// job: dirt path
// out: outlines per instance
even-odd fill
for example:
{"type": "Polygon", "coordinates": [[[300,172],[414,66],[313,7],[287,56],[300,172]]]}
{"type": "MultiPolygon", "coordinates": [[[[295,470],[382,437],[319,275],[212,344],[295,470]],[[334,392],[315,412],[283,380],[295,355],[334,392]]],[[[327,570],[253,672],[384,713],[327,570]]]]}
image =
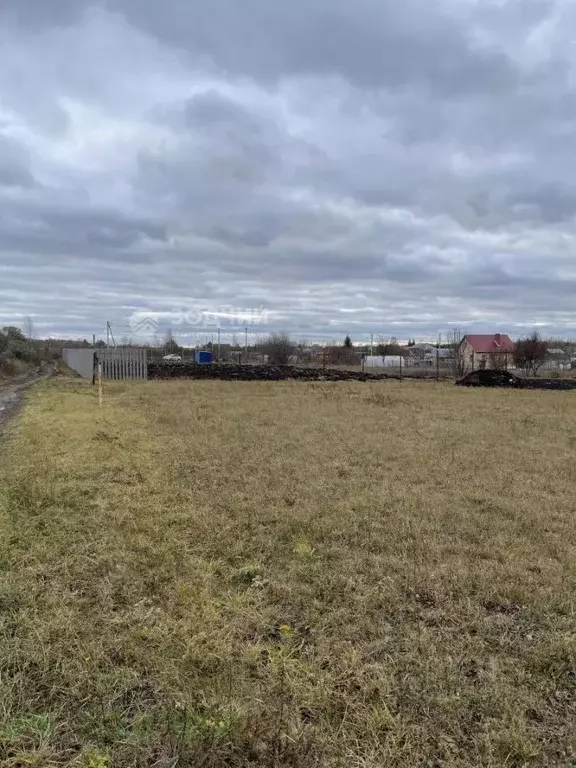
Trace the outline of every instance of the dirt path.
{"type": "Polygon", "coordinates": [[[37,374],[21,383],[10,385],[0,388],[0,433],[6,424],[11,416],[15,414],[21,405],[24,394],[31,386],[39,381],[49,378],[53,373],[52,368],[48,371],[41,374],[37,374]]]}
{"type": "Polygon", "coordinates": [[[9,417],[18,407],[20,400],[20,392],[16,389],[9,389],[5,391],[0,391],[0,430],[7,421],[9,417]]]}

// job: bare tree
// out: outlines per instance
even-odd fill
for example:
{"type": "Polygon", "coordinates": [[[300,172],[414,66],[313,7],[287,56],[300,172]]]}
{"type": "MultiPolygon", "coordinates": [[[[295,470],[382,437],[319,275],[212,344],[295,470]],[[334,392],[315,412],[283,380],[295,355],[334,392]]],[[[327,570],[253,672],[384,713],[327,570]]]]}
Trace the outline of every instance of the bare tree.
{"type": "Polygon", "coordinates": [[[519,368],[527,375],[531,373],[535,376],[548,357],[548,348],[547,344],[540,336],[539,331],[535,330],[528,338],[517,340],[514,352],[514,364],[519,368]]]}
{"type": "Polygon", "coordinates": [[[299,341],[293,353],[297,355],[299,364],[300,363],[310,362],[312,355],[311,349],[307,342],[303,341],[299,341]]]}
{"type": "Polygon", "coordinates": [[[447,335],[448,344],[451,354],[448,361],[452,375],[456,379],[462,378],[466,372],[467,368],[467,363],[464,348],[464,343],[465,335],[460,327],[455,326],[447,335]]]}
{"type": "Polygon", "coordinates": [[[165,335],[163,346],[164,354],[181,354],[182,350],[181,348],[175,340],[171,329],[168,329],[165,335]]]}
{"type": "Polygon", "coordinates": [[[23,331],[28,341],[32,341],[35,336],[35,330],[32,316],[27,316],[24,318],[23,331]]]}
{"type": "Polygon", "coordinates": [[[375,350],[377,355],[385,357],[388,356],[401,356],[403,353],[403,348],[396,342],[388,342],[380,343],[377,345],[375,350]]]}
{"type": "Polygon", "coordinates": [[[280,332],[272,334],[260,344],[260,348],[263,354],[267,355],[269,362],[275,365],[286,365],[294,352],[295,346],[286,332],[280,332]]]}
{"type": "Polygon", "coordinates": [[[507,370],[509,361],[509,354],[510,354],[507,350],[497,349],[492,349],[489,354],[489,361],[491,369],[507,370]]]}

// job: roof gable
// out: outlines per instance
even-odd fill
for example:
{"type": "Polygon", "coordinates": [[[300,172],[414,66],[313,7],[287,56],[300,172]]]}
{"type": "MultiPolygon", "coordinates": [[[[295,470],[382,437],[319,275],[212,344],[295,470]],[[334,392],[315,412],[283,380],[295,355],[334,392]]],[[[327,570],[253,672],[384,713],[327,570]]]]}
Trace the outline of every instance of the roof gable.
{"type": "Polygon", "coordinates": [[[508,335],[504,334],[468,334],[463,339],[468,342],[475,353],[487,353],[501,351],[512,352],[514,349],[514,344],[508,335]]]}

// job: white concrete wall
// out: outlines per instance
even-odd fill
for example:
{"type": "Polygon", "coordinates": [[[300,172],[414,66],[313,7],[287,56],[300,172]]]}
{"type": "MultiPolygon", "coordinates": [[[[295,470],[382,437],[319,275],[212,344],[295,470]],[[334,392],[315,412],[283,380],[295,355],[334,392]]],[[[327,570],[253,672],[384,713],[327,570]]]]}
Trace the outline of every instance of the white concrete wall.
{"type": "Polygon", "coordinates": [[[93,370],[94,350],[83,348],[65,348],[62,352],[62,356],[65,363],[73,370],[80,374],[82,377],[91,379],[93,375],[93,370]]]}

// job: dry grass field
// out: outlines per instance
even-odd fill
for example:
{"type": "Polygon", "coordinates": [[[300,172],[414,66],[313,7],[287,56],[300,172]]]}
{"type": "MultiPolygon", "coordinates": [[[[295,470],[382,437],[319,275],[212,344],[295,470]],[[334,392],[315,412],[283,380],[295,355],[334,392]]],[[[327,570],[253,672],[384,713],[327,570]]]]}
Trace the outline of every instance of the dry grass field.
{"type": "Polygon", "coordinates": [[[39,384],[0,447],[0,762],[1,767],[167,768],[268,766],[370,768],[399,766],[508,768],[576,765],[576,398],[574,393],[459,389],[450,384],[395,382],[369,384],[176,382],[107,384],[101,412],[94,389],[79,380],[61,379],[39,384]]]}

